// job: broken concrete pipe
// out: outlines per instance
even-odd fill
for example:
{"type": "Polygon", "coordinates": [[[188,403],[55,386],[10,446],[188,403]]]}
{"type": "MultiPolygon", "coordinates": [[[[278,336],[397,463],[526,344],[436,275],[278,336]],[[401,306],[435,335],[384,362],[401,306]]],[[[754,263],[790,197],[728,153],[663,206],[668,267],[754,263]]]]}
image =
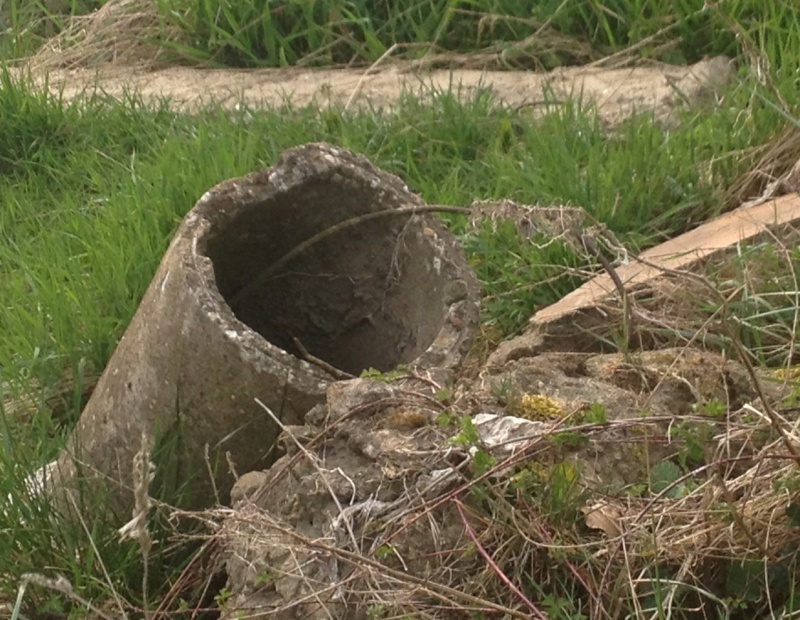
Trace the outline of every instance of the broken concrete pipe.
{"type": "Polygon", "coordinates": [[[301,424],[306,411],[324,400],[327,387],[343,373],[357,374],[371,367],[385,372],[403,363],[446,375],[460,363],[477,328],[478,284],[456,239],[432,214],[408,213],[408,207],[424,205],[398,178],[380,170],[360,155],[325,144],[310,144],[287,151],[273,168],[224,182],[207,192],[183,220],[136,314],[108,364],[65,449],[51,469],[49,489],[61,507],[69,498],[106,504],[118,517],[126,517],[133,504],[131,464],[144,439],[155,448],[157,491],[167,501],[194,508],[225,502],[236,475],[272,463],[280,424],[255,401],[259,399],[282,424],[301,424]],[[362,215],[404,208],[404,213],[354,220],[362,215]],[[92,494],[100,489],[106,496],[103,501],[92,494]]]}

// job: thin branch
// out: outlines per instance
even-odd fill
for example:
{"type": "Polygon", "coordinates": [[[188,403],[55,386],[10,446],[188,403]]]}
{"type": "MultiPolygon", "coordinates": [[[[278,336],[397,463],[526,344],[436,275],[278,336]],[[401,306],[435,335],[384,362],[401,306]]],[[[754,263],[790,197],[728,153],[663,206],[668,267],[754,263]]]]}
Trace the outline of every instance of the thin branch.
{"type": "Polygon", "coordinates": [[[464,214],[472,213],[472,208],[442,205],[415,205],[397,208],[393,208],[364,214],[341,221],[318,233],[301,243],[272,263],[268,265],[252,280],[231,296],[229,304],[232,309],[239,307],[244,300],[265,284],[268,279],[276,274],[290,262],[313,246],[326,239],[345,230],[366,222],[386,217],[407,216],[423,213],[442,212],[464,214]]]}
{"type": "Polygon", "coordinates": [[[458,499],[453,501],[464,525],[467,534],[472,541],[479,553],[503,582],[529,607],[533,616],[540,620],[548,620],[548,616],[541,611],[537,607],[505,574],[483,547],[466,517],[463,505],[458,499]]]}

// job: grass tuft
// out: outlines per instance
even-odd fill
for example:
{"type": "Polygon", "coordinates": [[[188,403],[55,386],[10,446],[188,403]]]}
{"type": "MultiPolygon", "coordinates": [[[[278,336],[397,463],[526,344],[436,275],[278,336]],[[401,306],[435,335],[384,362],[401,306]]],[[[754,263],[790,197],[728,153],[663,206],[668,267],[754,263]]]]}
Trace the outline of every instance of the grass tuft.
{"type": "MultiPolygon", "coordinates": [[[[148,41],[160,40],[160,46],[187,61],[221,66],[266,67],[371,64],[388,55],[416,61],[480,65],[488,68],[537,69],[599,61],[611,53],[613,62],[644,58],[680,64],[691,63],[709,55],[753,56],[776,65],[764,69],[787,75],[797,49],[798,16],[789,3],[754,0],[700,3],[690,0],[666,3],[655,0],[542,0],[532,4],[506,0],[451,0],[383,2],[360,0],[152,0],[164,35],[147,34],[148,41]],[[183,34],[175,38],[175,28],[183,34]]],[[[114,14],[150,12],[146,3],[121,0],[12,0],[0,8],[0,52],[3,58],[23,58],[36,52],[47,39],[63,31],[98,31],[81,16],[103,8],[99,30],[111,48],[115,37],[130,38],[118,20],[101,21],[114,14]],[[79,17],[80,28],[71,28],[71,17],[79,17]]],[[[87,50],[86,62],[97,62],[97,49],[87,50]]]]}
{"type": "Polygon", "coordinates": [[[283,66],[297,64],[341,64],[375,62],[396,45],[407,47],[407,57],[412,59],[429,54],[459,54],[481,52],[493,54],[495,65],[511,68],[549,68],[598,58],[636,46],[639,56],[681,64],[694,62],[707,55],[739,55],[742,43],[728,26],[731,21],[740,24],[756,47],[771,45],[770,52],[784,53],[765,34],[776,28],[784,32],[796,29],[797,16],[787,3],[764,3],[758,0],[721,4],[680,0],[669,4],[650,0],[590,0],[545,0],[532,5],[508,0],[484,0],[480,3],[463,0],[438,0],[431,2],[412,0],[390,3],[297,0],[273,2],[253,0],[235,3],[224,0],[158,0],[162,13],[171,17],[185,32],[192,58],[238,66],[283,66]]]}

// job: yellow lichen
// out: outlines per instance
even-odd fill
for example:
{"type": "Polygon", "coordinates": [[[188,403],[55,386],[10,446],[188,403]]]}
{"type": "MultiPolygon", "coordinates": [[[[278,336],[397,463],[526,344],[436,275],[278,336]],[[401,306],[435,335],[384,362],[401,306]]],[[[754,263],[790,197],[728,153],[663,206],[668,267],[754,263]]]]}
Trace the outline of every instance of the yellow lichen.
{"type": "Polygon", "coordinates": [[[528,459],[517,464],[513,474],[510,479],[515,488],[522,491],[532,491],[546,482],[548,478],[548,470],[544,465],[532,459],[528,459]]]}
{"type": "Polygon", "coordinates": [[[792,366],[787,368],[785,367],[773,370],[771,374],[774,378],[782,381],[786,380],[795,382],[800,381],[800,366],[792,366]]]}
{"type": "Polygon", "coordinates": [[[553,398],[539,394],[534,394],[524,393],[510,413],[529,420],[536,421],[545,421],[560,420],[566,415],[566,411],[562,403],[553,398]]]}

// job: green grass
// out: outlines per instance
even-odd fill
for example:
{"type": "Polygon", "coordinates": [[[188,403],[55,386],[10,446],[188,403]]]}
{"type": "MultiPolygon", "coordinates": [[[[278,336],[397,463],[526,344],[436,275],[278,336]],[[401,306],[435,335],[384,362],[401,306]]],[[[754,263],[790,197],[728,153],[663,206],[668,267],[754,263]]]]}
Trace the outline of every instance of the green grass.
{"type": "MultiPolygon", "coordinates": [[[[635,46],[636,55],[681,64],[720,54],[735,56],[755,50],[767,52],[778,68],[793,60],[794,43],[782,50],[797,28],[798,16],[792,2],[785,0],[729,0],[721,3],[696,0],[538,0],[523,3],[516,0],[400,0],[395,2],[360,0],[155,0],[162,27],[177,27],[182,35],[161,41],[185,60],[221,65],[249,67],[372,63],[389,52],[396,57],[418,59],[431,53],[483,54],[474,60],[502,68],[539,68],[582,63],[635,46]]],[[[106,3],[101,0],[12,0],[0,7],[0,58],[19,58],[33,53],[48,37],[62,30],[70,15],[84,15],[106,3]]]]}
{"type": "MultiPolygon", "coordinates": [[[[663,130],[646,118],[632,120],[608,136],[593,116],[575,104],[541,120],[495,106],[487,94],[464,106],[448,95],[427,106],[406,98],[395,114],[375,112],[345,115],[335,110],[273,110],[220,114],[212,110],[187,118],[165,108],[150,109],[132,97],[121,105],[110,105],[98,97],[77,104],[30,93],[27,87],[6,80],[0,93],[0,122],[6,129],[0,137],[0,239],[0,298],[5,302],[0,318],[0,365],[7,370],[36,359],[38,365],[60,368],[83,359],[93,368],[102,368],[132,314],[179,220],[203,192],[218,181],[271,164],[286,147],[322,139],[363,152],[381,166],[401,176],[430,203],[467,205],[475,198],[507,197],[529,204],[577,204],[640,247],[686,229],[720,209],[722,192],[743,167],[743,162],[719,156],[764,139],[777,127],[779,115],[768,108],[744,117],[735,108],[688,115],[681,129],[663,130]]],[[[472,237],[467,243],[489,294],[507,296],[538,281],[535,265],[557,258],[510,240],[472,237]]],[[[505,303],[493,307],[489,319],[501,322],[507,335],[520,327],[535,305],[551,302],[568,290],[563,285],[550,292],[539,291],[510,311],[505,303]]],[[[731,99],[748,96],[745,88],[730,93],[731,99]]]]}
{"type": "Polygon", "coordinates": [[[788,50],[779,49],[797,28],[798,16],[790,1],[737,0],[726,2],[639,0],[539,0],[527,3],[514,0],[403,0],[396,2],[371,2],[367,0],[308,0],[231,2],[227,0],[157,0],[162,15],[184,33],[183,43],[174,47],[187,59],[236,66],[281,66],[298,64],[372,63],[388,53],[414,60],[432,52],[458,54],[483,52],[493,66],[509,68],[536,68],[581,63],[636,46],[637,55],[680,64],[694,62],[708,55],[739,55],[752,49],[770,51],[770,58],[782,59],[788,50]]]}
{"type": "MultiPolygon", "coordinates": [[[[747,163],[724,155],[764,140],[779,127],[781,115],[752,99],[749,84],[730,90],[730,107],[688,113],[679,129],[663,129],[646,117],[630,120],[611,136],[602,129],[592,112],[575,103],[541,120],[496,105],[486,93],[467,105],[446,94],[427,105],[405,98],[395,113],[371,112],[344,114],[337,110],[285,109],[226,113],[211,108],[192,116],[178,115],[164,106],[148,107],[131,95],[119,105],[97,96],[77,103],[33,93],[29,85],[3,78],[0,90],[0,178],[0,332],[0,374],[4,380],[36,378],[46,388],[68,368],[101,370],[132,316],[180,219],[204,191],[218,181],[270,165],[286,147],[323,139],[364,153],[379,165],[401,176],[430,203],[465,205],[475,198],[507,197],[530,204],[579,204],[634,245],[647,245],[685,229],[721,208],[722,192],[747,163]]],[[[580,282],[564,273],[566,266],[580,266],[575,256],[557,245],[541,249],[522,242],[508,226],[488,227],[466,234],[463,240],[487,293],[484,320],[511,334],[520,329],[536,307],[555,301],[580,282]],[[544,287],[536,284],[560,274],[544,287]]],[[[105,588],[87,576],[96,574],[98,559],[85,551],[85,533],[47,527],[25,531],[25,541],[0,535],[0,556],[11,560],[0,565],[0,587],[11,597],[21,574],[45,566],[77,576],[82,591],[101,596],[105,588]]],[[[74,406],[68,419],[52,420],[43,412],[28,418],[4,416],[0,493],[18,495],[23,473],[55,454],[78,409],[74,406]]],[[[98,523],[90,523],[123,592],[135,591],[138,557],[98,523]]],[[[46,523],[46,506],[20,506],[29,522],[46,523]]],[[[0,530],[12,529],[20,516],[16,507],[6,519],[0,514],[0,530]]],[[[462,221],[451,220],[454,231],[464,230],[462,221]]]]}
{"type": "MultiPolygon", "coordinates": [[[[13,600],[23,572],[63,572],[85,596],[106,600],[109,590],[84,530],[61,526],[45,504],[23,500],[24,476],[57,453],[79,410],[78,399],[63,419],[51,419],[31,378],[46,390],[68,370],[100,372],[132,316],[179,221],[204,191],[219,181],[270,165],[288,147],[321,139],[362,152],[380,166],[399,175],[430,203],[466,205],[476,198],[510,198],[524,203],[581,205],[636,250],[692,227],[722,209],[726,189],[750,164],[746,151],[780,133],[787,120],[772,104],[795,98],[795,72],[800,61],[800,24],[790,3],[734,0],[701,12],[703,2],[612,2],[578,1],[532,3],[530,13],[520,16],[520,3],[396,3],[392,11],[362,3],[286,3],[267,17],[263,4],[197,2],[159,6],[181,22],[187,36],[180,53],[207,62],[249,65],[373,61],[396,43],[415,44],[410,53],[419,55],[433,42],[440,49],[461,52],[499,46],[510,66],[556,65],[581,59],[561,49],[521,48],[517,43],[546,23],[548,36],[559,33],[586,44],[593,54],[621,50],[667,28],[639,53],[685,63],[713,53],[741,53],[740,81],[725,92],[723,102],[686,112],[677,128],[660,127],[646,117],[628,120],[611,135],[601,127],[592,110],[575,102],[542,119],[498,106],[487,93],[466,105],[443,93],[430,106],[406,97],[395,112],[294,109],[222,111],[210,108],[187,117],[129,96],[121,104],[96,96],[75,103],[34,92],[30,85],[0,75],[0,378],[2,388],[27,388],[40,409],[27,416],[0,410],[0,497],[14,496],[15,502],[0,511],[0,601],[13,600]],[[766,86],[747,68],[747,53],[766,59],[766,86]]],[[[560,245],[540,248],[520,240],[509,225],[467,231],[461,219],[448,220],[461,237],[485,290],[484,321],[507,335],[517,332],[536,308],[557,300],[580,282],[564,268],[582,266],[577,257],[560,245]]],[[[0,53],[7,57],[29,54],[61,15],[39,4],[16,1],[2,17],[8,29],[0,28],[0,53]]],[[[137,601],[141,562],[134,546],[117,542],[113,530],[87,516],[87,526],[109,571],[110,582],[126,600],[137,601]]],[[[782,311],[763,302],[783,299],[771,289],[743,300],[738,307],[772,322],[782,311]]],[[[156,598],[174,574],[173,558],[158,551],[150,574],[156,598]]],[[[64,611],[62,597],[37,591],[30,600],[57,613],[64,611]]],[[[91,10],[88,5],[68,7],[67,14],[91,10]]]]}
{"type": "Polygon", "coordinates": [[[0,59],[9,59],[22,58],[34,54],[47,39],[62,31],[67,24],[70,16],[84,15],[91,12],[104,4],[104,0],[11,0],[0,4],[0,59]]]}

